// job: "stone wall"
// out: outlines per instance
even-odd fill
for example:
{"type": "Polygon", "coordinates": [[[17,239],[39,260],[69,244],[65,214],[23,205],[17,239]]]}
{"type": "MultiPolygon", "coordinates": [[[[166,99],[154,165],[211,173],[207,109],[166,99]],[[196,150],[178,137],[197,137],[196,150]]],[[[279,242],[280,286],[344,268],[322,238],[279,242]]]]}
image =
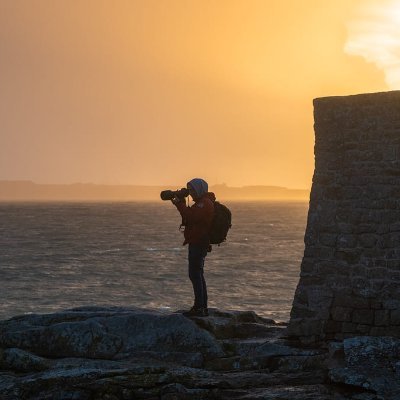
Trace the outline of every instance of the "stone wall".
{"type": "Polygon", "coordinates": [[[295,294],[288,334],[309,343],[321,340],[338,340],[357,335],[379,336],[383,335],[400,337],[400,91],[389,92],[340,97],[319,98],[314,100],[315,139],[315,167],[305,239],[305,251],[301,266],[300,280],[295,294]]]}

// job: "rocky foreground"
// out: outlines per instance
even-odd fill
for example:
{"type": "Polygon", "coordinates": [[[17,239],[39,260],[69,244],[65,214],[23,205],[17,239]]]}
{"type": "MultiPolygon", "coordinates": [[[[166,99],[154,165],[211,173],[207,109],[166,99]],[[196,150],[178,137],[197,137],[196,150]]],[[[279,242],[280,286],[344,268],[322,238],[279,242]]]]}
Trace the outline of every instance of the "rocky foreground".
{"type": "Polygon", "coordinates": [[[389,400],[400,399],[400,340],[388,337],[356,337],[317,348],[298,347],[285,338],[286,326],[258,316],[253,312],[226,312],[211,310],[209,317],[189,319],[178,313],[110,307],[85,307],[52,314],[18,316],[0,323],[0,399],[50,399],[54,400],[121,399],[225,399],[308,400],[343,399],[366,400],[380,399],[389,400]]]}

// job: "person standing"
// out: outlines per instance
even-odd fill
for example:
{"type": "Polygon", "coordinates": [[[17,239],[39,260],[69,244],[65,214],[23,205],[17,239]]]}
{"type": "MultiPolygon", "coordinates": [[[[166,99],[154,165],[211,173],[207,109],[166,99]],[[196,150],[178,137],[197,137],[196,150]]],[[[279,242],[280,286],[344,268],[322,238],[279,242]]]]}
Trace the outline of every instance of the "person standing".
{"type": "Polygon", "coordinates": [[[182,224],[184,227],[184,245],[188,244],[188,270],[194,293],[194,306],[189,310],[183,314],[187,316],[208,316],[208,303],[207,287],[204,275],[204,268],[205,258],[207,254],[211,249],[209,234],[214,214],[214,207],[215,197],[214,193],[208,191],[208,185],[206,181],[196,177],[187,183],[187,189],[194,202],[192,206],[187,206],[184,197],[175,197],[171,200],[178,210],[182,217],[182,224]]]}

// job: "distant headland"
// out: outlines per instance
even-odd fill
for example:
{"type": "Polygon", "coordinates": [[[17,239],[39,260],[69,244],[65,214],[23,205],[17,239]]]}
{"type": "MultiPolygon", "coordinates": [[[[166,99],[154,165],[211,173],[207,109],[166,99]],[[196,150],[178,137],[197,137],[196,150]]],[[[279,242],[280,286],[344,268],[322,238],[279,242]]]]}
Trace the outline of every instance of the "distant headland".
{"type": "MultiPolygon", "coordinates": [[[[168,189],[180,189],[174,185],[168,186],[121,185],[105,185],[86,183],[62,184],[38,184],[31,181],[14,181],[0,180],[0,201],[111,201],[158,201],[160,191],[168,189]]],[[[292,200],[307,201],[309,198],[309,190],[303,189],[289,189],[284,187],[257,185],[253,186],[231,187],[224,184],[218,184],[210,187],[210,191],[216,192],[218,199],[224,200],[292,200]]]]}

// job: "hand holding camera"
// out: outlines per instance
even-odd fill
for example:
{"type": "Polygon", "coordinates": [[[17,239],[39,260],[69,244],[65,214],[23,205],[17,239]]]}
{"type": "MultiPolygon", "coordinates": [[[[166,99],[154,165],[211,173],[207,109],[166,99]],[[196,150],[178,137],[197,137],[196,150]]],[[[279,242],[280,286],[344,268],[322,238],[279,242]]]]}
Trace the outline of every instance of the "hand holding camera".
{"type": "Polygon", "coordinates": [[[189,190],[187,188],[183,188],[181,189],[176,191],[168,190],[162,191],[160,194],[161,199],[165,201],[167,200],[171,200],[174,204],[179,202],[185,199],[189,194],[189,190]]]}

